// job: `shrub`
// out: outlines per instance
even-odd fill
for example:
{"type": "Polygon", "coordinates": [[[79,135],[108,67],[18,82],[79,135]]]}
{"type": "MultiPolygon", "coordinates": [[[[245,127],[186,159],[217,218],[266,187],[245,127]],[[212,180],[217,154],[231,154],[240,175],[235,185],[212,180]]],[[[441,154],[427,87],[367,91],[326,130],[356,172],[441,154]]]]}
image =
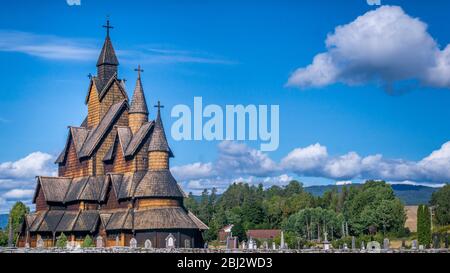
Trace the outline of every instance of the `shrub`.
{"type": "Polygon", "coordinates": [[[62,234],[57,238],[56,245],[56,247],[61,248],[66,248],[67,244],[67,238],[64,233],[60,233],[62,234]]]}
{"type": "Polygon", "coordinates": [[[86,235],[86,236],[83,242],[81,247],[83,248],[94,247],[95,245],[92,239],[89,235],[86,235]]]}

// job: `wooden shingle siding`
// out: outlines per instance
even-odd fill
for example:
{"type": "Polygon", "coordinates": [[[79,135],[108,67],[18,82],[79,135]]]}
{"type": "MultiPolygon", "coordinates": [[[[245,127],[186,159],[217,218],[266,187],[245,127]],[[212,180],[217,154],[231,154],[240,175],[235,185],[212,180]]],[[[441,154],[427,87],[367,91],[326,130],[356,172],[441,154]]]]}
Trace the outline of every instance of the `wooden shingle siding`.
{"type": "MultiPolygon", "coordinates": [[[[100,145],[100,146],[96,152],[94,157],[93,160],[95,160],[95,170],[93,171],[93,175],[103,175],[107,172],[105,172],[103,159],[104,159],[106,154],[109,150],[114,144],[115,140],[115,135],[117,134],[117,130],[116,128],[112,128],[111,130],[104,139],[100,145]]],[[[127,126],[128,124],[128,114],[125,110],[118,119],[116,123],[115,124],[119,126],[127,126]]]]}
{"type": "Polygon", "coordinates": [[[48,209],[49,206],[48,205],[45,199],[45,197],[42,189],[39,185],[38,190],[39,191],[38,193],[35,201],[36,203],[36,211],[40,211],[48,209]]]}
{"type": "Polygon", "coordinates": [[[129,116],[129,125],[133,134],[135,134],[140,128],[144,123],[148,121],[148,118],[146,114],[138,113],[130,113],[129,116]]]}
{"type": "MultiPolygon", "coordinates": [[[[118,84],[119,84],[116,80],[111,86],[106,92],[106,93],[103,97],[100,102],[99,110],[100,116],[100,120],[107,113],[110,107],[114,104],[118,103],[123,100],[127,99],[120,90],[118,84]]],[[[128,117],[127,119],[127,124],[124,124],[124,126],[128,126],[128,117]]]]}
{"type": "Polygon", "coordinates": [[[149,155],[149,168],[150,170],[154,170],[169,169],[169,154],[166,152],[158,152],[154,151],[156,152],[150,152],[149,155]]]}
{"type": "Polygon", "coordinates": [[[59,176],[66,177],[80,177],[89,175],[88,160],[84,160],[80,162],[80,161],[77,156],[76,152],[75,147],[72,140],[70,140],[68,152],[66,160],[63,164],[60,164],[59,171],[59,176]]]}
{"type": "Polygon", "coordinates": [[[98,92],[94,83],[91,88],[91,89],[89,93],[88,104],[88,120],[87,118],[88,127],[94,127],[99,124],[100,119],[100,115],[99,109],[100,111],[100,106],[98,96],[98,92]]]}

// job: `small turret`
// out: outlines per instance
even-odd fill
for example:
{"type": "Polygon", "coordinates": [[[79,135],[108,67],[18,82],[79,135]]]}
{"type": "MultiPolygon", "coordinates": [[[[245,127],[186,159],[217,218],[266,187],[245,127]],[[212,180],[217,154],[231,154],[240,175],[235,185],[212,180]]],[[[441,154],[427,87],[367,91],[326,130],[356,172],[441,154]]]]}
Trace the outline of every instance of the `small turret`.
{"type": "Polygon", "coordinates": [[[141,80],[141,72],[143,72],[140,66],[134,70],[138,72],[138,77],[136,81],[136,84],[129,111],[129,125],[133,134],[135,134],[144,123],[148,121],[148,114],[149,114],[141,80]]]}
{"type": "Polygon", "coordinates": [[[169,158],[173,156],[172,152],[168,144],[160,115],[160,108],[163,107],[158,100],[158,104],[154,107],[158,107],[157,114],[154,126],[153,131],[147,151],[148,151],[148,158],[149,170],[169,170],[169,158]]]}

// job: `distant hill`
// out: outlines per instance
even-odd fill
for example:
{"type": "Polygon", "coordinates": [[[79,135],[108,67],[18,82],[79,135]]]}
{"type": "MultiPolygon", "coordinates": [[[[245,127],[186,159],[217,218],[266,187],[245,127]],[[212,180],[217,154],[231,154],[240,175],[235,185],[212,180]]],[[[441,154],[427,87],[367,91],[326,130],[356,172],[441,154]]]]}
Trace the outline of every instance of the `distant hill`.
{"type": "Polygon", "coordinates": [[[7,225],[8,221],[8,214],[0,214],[0,229],[4,229],[7,225]]]}
{"type": "MultiPolygon", "coordinates": [[[[396,196],[403,201],[405,205],[411,205],[426,204],[430,201],[432,193],[438,190],[438,188],[434,188],[430,187],[399,184],[393,184],[392,187],[396,196]]],[[[340,189],[344,186],[328,185],[323,185],[321,186],[315,186],[305,187],[305,190],[315,196],[320,196],[327,191],[337,187],[340,189]]],[[[356,184],[351,185],[354,186],[361,186],[356,184]]]]}
{"type": "MultiPolygon", "coordinates": [[[[427,204],[431,200],[431,196],[433,192],[439,190],[439,188],[435,188],[424,186],[419,186],[400,184],[393,184],[392,187],[396,196],[407,206],[423,204],[427,204]]],[[[339,190],[344,186],[328,185],[317,185],[319,186],[314,186],[304,187],[305,191],[310,193],[315,196],[322,196],[325,192],[337,187],[339,190]]],[[[193,197],[198,203],[201,199],[201,196],[195,195],[193,197]]],[[[347,185],[347,187],[352,186],[360,187],[363,184],[353,184],[351,185],[347,185]]],[[[217,196],[218,198],[222,195],[218,194],[217,196]]]]}

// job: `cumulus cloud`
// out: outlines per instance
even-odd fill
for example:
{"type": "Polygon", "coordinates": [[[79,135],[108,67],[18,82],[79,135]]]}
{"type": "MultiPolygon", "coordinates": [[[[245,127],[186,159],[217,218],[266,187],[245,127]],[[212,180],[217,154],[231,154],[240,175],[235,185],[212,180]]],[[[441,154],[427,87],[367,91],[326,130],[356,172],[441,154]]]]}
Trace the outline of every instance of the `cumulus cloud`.
{"type": "Polygon", "coordinates": [[[224,190],[233,182],[244,182],[252,184],[262,183],[266,186],[277,185],[284,185],[295,178],[293,175],[300,177],[316,177],[334,180],[339,184],[349,183],[353,180],[364,180],[369,179],[403,183],[418,183],[436,185],[450,181],[450,141],[442,145],[439,149],[432,151],[429,155],[418,161],[399,159],[388,159],[379,154],[363,156],[353,151],[342,155],[329,155],[327,147],[318,143],[305,147],[296,148],[290,152],[278,162],[274,161],[266,154],[251,148],[244,144],[226,141],[219,144],[217,160],[214,162],[190,164],[171,168],[175,176],[187,190],[196,192],[205,188],[210,188],[214,187],[224,190]]]}
{"type": "Polygon", "coordinates": [[[55,174],[55,170],[53,165],[53,159],[54,159],[52,155],[40,152],[34,152],[23,158],[13,162],[8,162],[0,163],[0,178],[31,178],[37,175],[51,175],[55,174]]]}
{"type": "Polygon", "coordinates": [[[205,163],[198,162],[194,163],[185,165],[172,167],[171,170],[172,174],[176,177],[180,179],[185,180],[211,177],[214,175],[215,171],[214,172],[212,163],[205,163]]]}
{"type": "Polygon", "coordinates": [[[53,163],[54,157],[50,154],[39,152],[34,152],[19,160],[0,163],[0,201],[0,213],[6,213],[12,204],[19,200],[30,206],[31,204],[31,199],[36,185],[35,182],[35,176],[39,175],[48,176],[53,176],[57,174],[56,169],[53,163]]]}
{"type": "Polygon", "coordinates": [[[289,79],[287,85],[302,88],[318,88],[337,83],[343,83],[349,85],[358,85],[370,83],[376,83],[381,85],[389,91],[394,91],[393,86],[397,83],[411,85],[418,84],[431,87],[444,88],[450,88],[450,44],[442,51],[435,40],[427,31],[427,25],[418,18],[414,18],[405,13],[400,6],[383,6],[375,10],[370,11],[348,24],[336,27],[333,33],[329,34],[325,42],[327,51],[316,55],[310,65],[297,69],[289,79]]]}
{"type": "Polygon", "coordinates": [[[2,198],[7,199],[19,200],[28,198],[28,199],[32,197],[34,192],[34,190],[30,189],[14,189],[10,191],[9,191],[2,195],[2,198]]]}

